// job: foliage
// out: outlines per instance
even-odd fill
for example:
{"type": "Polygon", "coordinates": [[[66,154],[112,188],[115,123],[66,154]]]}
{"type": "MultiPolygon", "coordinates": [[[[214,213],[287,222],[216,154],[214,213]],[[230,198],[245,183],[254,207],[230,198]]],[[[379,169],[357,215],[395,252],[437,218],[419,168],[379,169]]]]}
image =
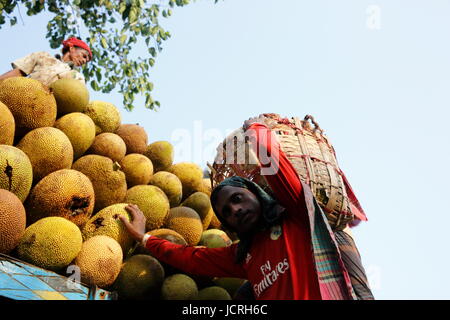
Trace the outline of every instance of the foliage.
{"type": "Polygon", "coordinates": [[[150,77],[150,69],[155,64],[155,60],[158,54],[162,49],[162,43],[171,37],[170,33],[162,28],[159,22],[161,16],[165,18],[172,16],[172,8],[185,6],[189,4],[191,0],[165,0],[155,1],[133,0],[17,0],[0,0],[0,28],[8,22],[10,26],[16,25],[21,15],[21,8],[26,10],[27,15],[32,16],[46,11],[51,12],[53,16],[47,26],[47,37],[52,48],[60,48],[63,40],[71,36],[80,36],[80,30],[87,30],[88,36],[83,38],[90,46],[93,53],[93,60],[83,67],[83,72],[89,84],[94,90],[109,93],[118,86],[118,90],[123,96],[123,103],[126,109],[132,110],[136,94],[145,95],[145,107],[151,109],[159,107],[160,103],[152,98],[153,83],[149,81],[150,77]],[[149,54],[145,57],[138,57],[133,50],[136,46],[144,44],[149,54]]]}

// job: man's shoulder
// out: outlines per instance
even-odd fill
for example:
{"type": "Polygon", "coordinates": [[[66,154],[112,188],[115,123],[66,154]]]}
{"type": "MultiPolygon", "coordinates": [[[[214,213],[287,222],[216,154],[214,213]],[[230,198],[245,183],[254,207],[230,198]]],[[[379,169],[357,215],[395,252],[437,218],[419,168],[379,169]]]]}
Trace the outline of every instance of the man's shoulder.
{"type": "Polygon", "coordinates": [[[29,55],[31,56],[40,57],[44,57],[48,58],[48,57],[56,59],[57,58],[48,52],[44,51],[35,51],[37,52],[33,52],[29,55]]]}

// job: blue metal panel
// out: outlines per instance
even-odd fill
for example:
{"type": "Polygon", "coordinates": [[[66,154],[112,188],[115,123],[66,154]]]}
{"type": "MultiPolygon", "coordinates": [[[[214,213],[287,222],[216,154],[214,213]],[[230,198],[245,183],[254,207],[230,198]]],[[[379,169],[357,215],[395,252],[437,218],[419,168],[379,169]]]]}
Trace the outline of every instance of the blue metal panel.
{"type": "Polygon", "coordinates": [[[42,298],[34,293],[33,291],[25,290],[4,290],[0,289],[0,295],[3,296],[7,297],[11,299],[20,300],[42,300],[42,298]]]}
{"type": "Polygon", "coordinates": [[[19,290],[24,289],[26,288],[20,283],[15,280],[8,274],[4,273],[0,273],[0,290],[5,289],[15,289],[19,290]]]}
{"type": "Polygon", "coordinates": [[[116,294],[94,287],[89,288],[81,284],[72,282],[69,278],[60,275],[52,271],[42,269],[6,255],[0,254],[0,295],[11,299],[22,300],[68,299],[71,300],[111,300],[116,299],[116,294]]]}

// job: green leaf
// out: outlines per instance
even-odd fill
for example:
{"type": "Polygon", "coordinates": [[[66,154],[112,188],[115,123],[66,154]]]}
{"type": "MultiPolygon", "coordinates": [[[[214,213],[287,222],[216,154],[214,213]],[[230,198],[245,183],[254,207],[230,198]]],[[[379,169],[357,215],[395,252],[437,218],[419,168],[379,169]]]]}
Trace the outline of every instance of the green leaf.
{"type": "Polygon", "coordinates": [[[154,57],[156,57],[157,53],[156,54],[156,49],[153,47],[152,47],[148,49],[149,53],[154,57]]]}
{"type": "Polygon", "coordinates": [[[102,37],[101,40],[101,44],[104,49],[105,49],[109,46],[107,46],[107,42],[106,38],[102,37]]]}

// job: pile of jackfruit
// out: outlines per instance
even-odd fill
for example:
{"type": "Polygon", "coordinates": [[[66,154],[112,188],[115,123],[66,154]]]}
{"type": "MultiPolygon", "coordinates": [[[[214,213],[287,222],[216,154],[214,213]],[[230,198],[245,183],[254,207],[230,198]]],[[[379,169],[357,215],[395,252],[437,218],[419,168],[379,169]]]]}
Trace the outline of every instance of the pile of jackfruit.
{"type": "Polygon", "coordinates": [[[210,203],[211,183],[200,166],[192,162],[174,163],[174,147],[169,141],[156,141],[149,143],[146,131],[138,124],[123,124],[118,107],[103,101],[92,101],[85,85],[74,79],[59,79],[48,88],[36,80],[23,77],[15,77],[0,81],[0,253],[10,255],[34,265],[66,276],[76,267],[80,272],[80,283],[116,292],[119,299],[164,299],[199,300],[231,299],[244,280],[232,278],[210,278],[189,274],[158,261],[143,247],[132,239],[119,217],[131,218],[125,207],[129,204],[136,204],[146,216],[146,232],[177,244],[193,246],[220,247],[232,245],[233,236],[223,231],[210,203]]]}

